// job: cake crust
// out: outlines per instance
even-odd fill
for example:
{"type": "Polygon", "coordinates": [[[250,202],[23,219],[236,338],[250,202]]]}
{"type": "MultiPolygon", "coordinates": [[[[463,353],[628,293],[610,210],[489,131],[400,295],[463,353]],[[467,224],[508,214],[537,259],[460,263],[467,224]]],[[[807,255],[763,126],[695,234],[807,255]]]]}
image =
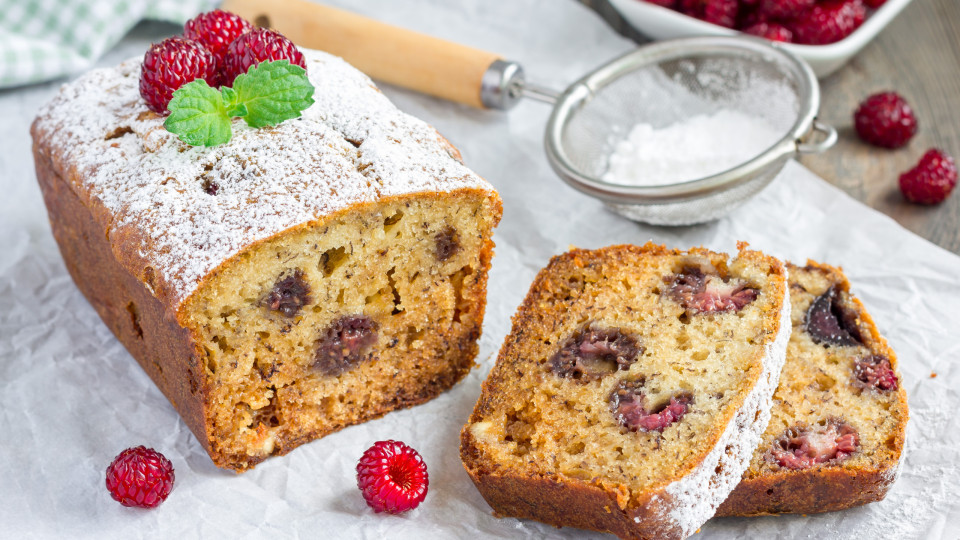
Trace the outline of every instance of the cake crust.
{"type": "Polygon", "coordinates": [[[781,300],[772,302],[770,314],[764,317],[764,362],[752,374],[751,391],[740,395],[737,404],[725,410],[726,415],[716,420],[724,429],[711,431],[702,454],[684,462],[671,477],[639,493],[622,484],[601,478],[583,479],[559,473],[502,465],[486,456],[481,448],[486,415],[502,405],[509,408],[510,391],[505,385],[505,376],[522,368],[503,359],[515,357],[524,340],[543,339],[534,329],[541,325],[540,314],[551,312],[544,298],[555,294],[563,298],[564,268],[591,268],[602,263],[614,265],[648,255],[704,257],[718,256],[702,248],[683,252],[652,244],[641,246],[614,246],[595,251],[575,250],[556,257],[538,275],[513,319],[513,327],[501,350],[497,365],[483,384],[480,398],[468,423],[461,433],[461,457],[468,474],[498,516],[530,518],[557,526],[568,526],[610,532],[624,538],[684,538],[710,517],[718,504],[735,485],[744,470],[766,424],[765,417],[783,360],[789,329],[789,304],[784,271],[780,262],[741,246],[740,258],[769,267],[771,276],[769,292],[781,300]]]}
{"type": "MultiPolygon", "coordinates": [[[[901,381],[895,391],[894,406],[897,416],[882,457],[873,465],[822,464],[799,470],[780,468],[776,470],[758,470],[754,465],[746,473],[737,487],[717,511],[717,516],[752,516],[791,513],[821,513],[846,509],[882,500],[900,473],[908,415],[907,397],[901,381]]],[[[850,283],[840,268],[808,259],[806,268],[788,264],[792,287],[797,286],[796,276],[804,272],[821,274],[844,295],[845,300],[855,311],[856,324],[864,345],[871,353],[887,357],[896,372],[897,357],[860,300],[850,294],[850,283]]],[[[781,384],[788,385],[800,382],[786,375],[781,378],[781,384]]],[[[789,353],[794,351],[792,344],[788,351],[788,363],[801,361],[789,353]]],[[[762,458],[765,448],[759,447],[754,462],[762,458]]],[[[803,327],[795,324],[793,332],[804,332],[803,327]]]]}

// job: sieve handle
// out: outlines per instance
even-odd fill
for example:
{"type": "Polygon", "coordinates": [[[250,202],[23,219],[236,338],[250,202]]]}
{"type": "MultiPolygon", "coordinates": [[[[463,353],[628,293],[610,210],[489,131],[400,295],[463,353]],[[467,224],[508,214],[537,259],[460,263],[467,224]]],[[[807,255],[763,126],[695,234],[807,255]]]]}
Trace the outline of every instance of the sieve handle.
{"type": "Polygon", "coordinates": [[[805,154],[820,153],[834,146],[838,139],[838,134],[836,130],[833,126],[822,123],[818,120],[814,119],[812,125],[811,131],[807,138],[799,140],[796,147],[798,153],[805,154]],[[810,141],[810,136],[814,133],[819,133],[821,137],[819,141],[810,141]]]}
{"type": "Polygon", "coordinates": [[[508,109],[519,100],[520,92],[514,89],[523,87],[523,70],[518,64],[504,60],[498,55],[393,26],[346,11],[301,0],[224,0],[221,9],[235,13],[258,25],[275,29],[300,46],[322,50],[341,57],[372,78],[444,99],[482,108],[508,109]]]}

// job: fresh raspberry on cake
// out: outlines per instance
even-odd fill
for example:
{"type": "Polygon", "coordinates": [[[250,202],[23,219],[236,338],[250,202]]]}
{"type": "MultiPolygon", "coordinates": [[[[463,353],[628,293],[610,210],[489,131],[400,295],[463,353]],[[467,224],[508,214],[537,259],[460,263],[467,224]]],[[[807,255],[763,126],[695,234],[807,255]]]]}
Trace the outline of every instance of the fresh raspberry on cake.
{"type": "Polygon", "coordinates": [[[112,497],[124,506],[132,507],[151,508],[158,506],[167,498],[173,487],[175,476],[171,462],[159,452],[142,446],[138,446],[122,451],[106,469],[106,485],[112,497]]]}
{"type": "Polygon", "coordinates": [[[356,467],[358,487],[361,491],[366,502],[375,512],[400,513],[416,508],[425,498],[428,490],[429,479],[426,465],[417,451],[402,442],[388,440],[378,442],[365,451],[356,467]]]}
{"type": "Polygon", "coordinates": [[[217,9],[206,13],[201,14],[187,22],[184,27],[184,37],[202,44],[213,54],[217,62],[218,69],[222,69],[223,64],[229,45],[239,36],[254,29],[250,23],[238,15],[217,9]]]}
{"type": "Polygon", "coordinates": [[[885,4],[887,0],[864,0],[864,2],[867,6],[868,7],[875,9],[879,8],[885,4]]]}
{"type": "Polygon", "coordinates": [[[904,146],[917,133],[917,121],[913,110],[903,97],[894,92],[882,92],[870,96],[861,103],[854,114],[854,120],[855,128],[860,138],[866,142],[877,146],[889,148],[898,148],[904,146]]]}
{"type": "Polygon", "coordinates": [[[139,87],[141,95],[151,110],[163,114],[167,112],[167,106],[176,90],[182,86],[197,79],[203,79],[211,86],[215,86],[217,82],[216,60],[213,54],[200,43],[180,37],[172,37],[150,46],[145,54],[141,69],[141,74],[139,87]]]}
{"type": "Polygon", "coordinates": [[[834,43],[845,38],[854,32],[864,21],[866,17],[866,8],[861,0],[824,0],[790,21],[789,26],[794,34],[794,41],[799,44],[820,45],[834,43]]]}
{"type": "Polygon", "coordinates": [[[902,174],[899,178],[899,187],[904,197],[911,202],[930,205],[940,203],[948,197],[957,184],[958,174],[956,164],[953,158],[938,149],[931,149],[925,154],[914,168],[902,174]]]}
{"type": "Polygon", "coordinates": [[[242,35],[236,39],[228,46],[223,68],[223,84],[230,86],[238,75],[245,73],[253,66],[265,61],[287,60],[292,64],[307,68],[303,55],[289,39],[275,31],[263,28],[256,28],[251,31],[242,35]]]}

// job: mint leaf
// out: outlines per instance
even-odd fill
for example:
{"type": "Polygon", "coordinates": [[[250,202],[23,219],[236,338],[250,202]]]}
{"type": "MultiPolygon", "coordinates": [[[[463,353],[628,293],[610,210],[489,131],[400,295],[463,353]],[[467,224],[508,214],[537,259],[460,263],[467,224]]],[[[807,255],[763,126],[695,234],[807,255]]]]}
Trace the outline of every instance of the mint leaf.
{"type": "Polygon", "coordinates": [[[238,93],[232,87],[223,87],[221,90],[221,94],[225,103],[226,111],[227,115],[231,117],[242,117],[248,115],[248,110],[245,104],[240,102],[238,93]]]}
{"type": "MultiPolygon", "coordinates": [[[[231,125],[231,116],[228,112],[228,107],[219,91],[211,87],[202,79],[197,79],[176,90],[168,106],[170,114],[163,124],[167,130],[175,134],[185,143],[194,146],[215,146],[229,142],[232,136],[231,125]]],[[[233,106],[230,112],[237,107],[233,106]]]]}
{"type": "Polygon", "coordinates": [[[314,89],[306,75],[306,70],[285,60],[264,62],[252,67],[247,73],[239,75],[234,81],[232,90],[236,93],[236,103],[246,106],[246,114],[242,116],[249,126],[256,128],[274,125],[286,120],[299,117],[302,111],[311,105],[314,101],[312,97],[314,89]]]}
{"type": "Polygon", "coordinates": [[[215,146],[229,142],[232,137],[232,117],[242,117],[251,127],[258,128],[275,125],[286,120],[299,117],[302,111],[312,104],[314,89],[306,75],[306,70],[285,60],[262,63],[251,68],[248,72],[237,77],[232,88],[224,87],[219,91],[211,87],[202,79],[194,80],[175,91],[168,107],[170,114],[164,124],[167,130],[177,135],[184,142],[193,146],[215,146]]]}

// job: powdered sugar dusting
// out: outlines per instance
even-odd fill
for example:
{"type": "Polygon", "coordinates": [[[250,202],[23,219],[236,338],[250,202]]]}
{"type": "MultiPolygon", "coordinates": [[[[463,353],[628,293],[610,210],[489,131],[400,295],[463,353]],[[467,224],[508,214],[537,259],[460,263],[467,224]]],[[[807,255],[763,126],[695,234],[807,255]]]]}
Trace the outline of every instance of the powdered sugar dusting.
{"type": "Polygon", "coordinates": [[[786,359],[786,349],[792,329],[789,290],[787,286],[779,319],[780,324],[778,332],[774,340],[766,345],[762,362],[763,370],[758,381],[731,422],[727,426],[717,443],[702,462],[689,475],[668,485],[664,491],[672,497],[669,516],[681,530],[683,537],[691,535],[711,517],[719,506],[735,488],[748,467],[754,451],[759,444],[769,421],[773,395],[779,381],[780,374],[786,359]]]}
{"type": "Polygon", "coordinates": [[[316,88],[315,103],[298,118],[268,129],[252,130],[240,120],[233,121],[233,138],[228,144],[213,148],[189,147],[163,128],[163,118],[149,112],[138,91],[140,60],[130,60],[114,68],[95,70],[62,88],[60,94],[40,111],[34,130],[35,143],[88,207],[100,216],[116,255],[133,274],[143,276],[147,268],[155,269],[157,295],[177,308],[210,272],[251,244],[357,204],[387,197],[424,192],[450,192],[462,188],[493,189],[489,184],[466,168],[432,127],[396,109],[368,78],[342,60],[321,52],[304,50],[308,75],[316,88]]]}

